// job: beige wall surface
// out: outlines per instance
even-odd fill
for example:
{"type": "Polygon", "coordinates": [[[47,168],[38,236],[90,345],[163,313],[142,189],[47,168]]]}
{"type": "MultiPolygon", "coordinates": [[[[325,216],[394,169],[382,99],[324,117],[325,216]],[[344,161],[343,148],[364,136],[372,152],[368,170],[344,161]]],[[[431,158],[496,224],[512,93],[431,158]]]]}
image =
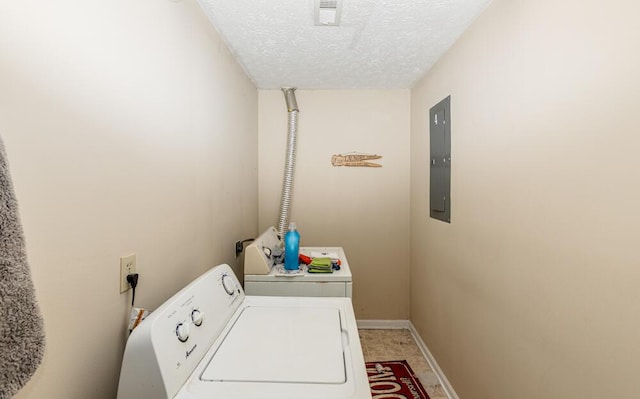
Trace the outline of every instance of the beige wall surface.
{"type": "Polygon", "coordinates": [[[640,189],[640,121],[638,110],[640,103],[640,26],[637,22],[640,3],[624,0],[606,6],[598,2],[557,1],[553,2],[496,0],[412,92],[411,101],[411,319],[461,398],[523,399],[532,398],[636,398],[640,392],[638,339],[640,332],[640,252],[638,248],[640,189]],[[428,218],[428,109],[448,95],[452,98],[452,224],[447,224],[428,218]]]}
{"type": "Polygon", "coordinates": [[[257,90],[235,61],[194,1],[64,1],[48,2],[27,0],[0,4],[0,134],[5,141],[26,237],[27,251],[46,327],[47,347],[42,366],[16,398],[115,398],[131,294],[119,294],[119,257],[135,251],[140,281],[136,294],[136,305],[153,309],[209,267],[226,261],[238,270],[232,242],[257,233],[257,90]]]}
{"type": "MultiPolygon", "coordinates": [[[[356,316],[360,319],[408,319],[409,211],[409,90],[347,90],[317,91],[301,90],[296,92],[299,109],[297,160],[290,220],[296,222],[301,235],[301,244],[307,246],[343,246],[353,273],[353,297],[356,316]],[[333,154],[347,153],[355,151],[382,155],[381,168],[333,167],[330,161],[333,154]]],[[[287,138],[287,111],[282,92],[278,90],[260,90],[259,95],[259,222],[261,231],[272,225],[277,226],[287,138]]]]}

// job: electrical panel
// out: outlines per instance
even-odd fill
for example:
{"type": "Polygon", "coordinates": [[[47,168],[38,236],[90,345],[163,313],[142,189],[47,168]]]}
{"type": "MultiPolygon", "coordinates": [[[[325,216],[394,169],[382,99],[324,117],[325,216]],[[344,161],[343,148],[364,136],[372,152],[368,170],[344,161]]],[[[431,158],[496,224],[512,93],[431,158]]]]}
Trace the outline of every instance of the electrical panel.
{"type": "Polygon", "coordinates": [[[451,205],[450,197],[451,177],[451,128],[450,95],[430,109],[430,191],[430,217],[449,223],[450,223],[451,205]]]}

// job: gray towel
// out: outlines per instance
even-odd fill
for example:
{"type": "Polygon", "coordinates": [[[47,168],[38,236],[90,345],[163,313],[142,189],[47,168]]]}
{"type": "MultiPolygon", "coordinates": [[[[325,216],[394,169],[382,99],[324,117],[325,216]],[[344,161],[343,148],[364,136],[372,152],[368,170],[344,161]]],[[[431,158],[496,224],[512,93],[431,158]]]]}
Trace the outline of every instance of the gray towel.
{"type": "Polygon", "coordinates": [[[10,177],[4,145],[0,137],[0,399],[10,398],[27,383],[40,364],[44,351],[45,342],[43,321],[36,300],[29,266],[27,260],[22,228],[19,217],[17,201],[14,193],[12,181],[10,177]]]}

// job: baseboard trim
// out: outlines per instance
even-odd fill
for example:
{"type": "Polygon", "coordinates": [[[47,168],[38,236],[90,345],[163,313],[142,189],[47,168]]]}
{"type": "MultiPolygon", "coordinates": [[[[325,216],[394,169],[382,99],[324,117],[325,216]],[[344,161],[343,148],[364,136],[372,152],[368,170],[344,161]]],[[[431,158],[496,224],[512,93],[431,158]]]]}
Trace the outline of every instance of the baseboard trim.
{"type": "Polygon", "coordinates": [[[408,320],[357,320],[357,325],[359,329],[405,329],[409,330],[426,360],[432,370],[437,377],[442,388],[448,399],[460,399],[448,380],[432,354],[412,323],[408,320]]]}
{"type": "Polygon", "coordinates": [[[460,399],[448,380],[446,376],[438,364],[435,358],[429,350],[425,343],[420,336],[414,326],[410,321],[407,321],[409,330],[432,370],[436,375],[448,399],[460,399]]]}
{"type": "Polygon", "coordinates": [[[356,320],[358,329],[410,329],[410,322],[407,320],[356,320]]]}

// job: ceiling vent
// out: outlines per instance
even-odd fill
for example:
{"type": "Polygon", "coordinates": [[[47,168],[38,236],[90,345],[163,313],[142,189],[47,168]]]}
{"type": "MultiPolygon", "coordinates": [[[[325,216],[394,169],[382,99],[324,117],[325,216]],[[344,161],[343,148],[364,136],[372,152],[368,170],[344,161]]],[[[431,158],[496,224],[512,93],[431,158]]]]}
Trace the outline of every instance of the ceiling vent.
{"type": "Polygon", "coordinates": [[[315,25],[320,26],[338,26],[340,23],[340,18],[342,10],[342,0],[315,0],[315,25]]]}

